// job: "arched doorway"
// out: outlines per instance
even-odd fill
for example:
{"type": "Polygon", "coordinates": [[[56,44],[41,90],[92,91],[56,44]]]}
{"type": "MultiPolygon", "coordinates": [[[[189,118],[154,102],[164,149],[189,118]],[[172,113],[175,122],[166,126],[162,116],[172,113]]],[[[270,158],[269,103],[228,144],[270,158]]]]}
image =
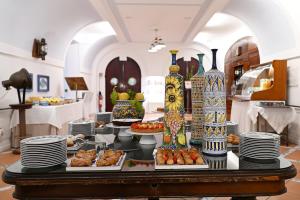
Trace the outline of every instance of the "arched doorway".
{"type": "MultiPolygon", "coordinates": [[[[199,63],[198,60],[192,57],[189,60],[191,61],[185,61],[183,57],[178,59],[177,58],[177,63],[180,67],[180,69],[179,74],[183,76],[184,77],[184,81],[190,81],[190,78],[196,74],[198,70],[199,63]]],[[[192,109],[191,92],[191,88],[185,88],[184,92],[184,96],[185,112],[188,113],[192,113],[192,109]]]]}
{"type": "Polygon", "coordinates": [[[106,111],[112,111],[113,106],[110,99],[110,95],[115,85],[116,87],[117,85],[117,91],[120,92],[126,91],[130,89],[136,92],[140,92],[141,90],[141,71],[139,66],[135,60],[129,57],[128,56],[126,61],[121,61],[119,57],[117,57],[112,60],[111,60],[107,66],[105,73],[105,83],[106,93],[105,97],[106,107],[106,111]]]}
{"type": "Polygon", "coordinates": [[[236,41],[229,49],[226,54],[225,59],[225,65],[224,69],[225,73],[226,100],[227,120],[230,120],[232,100],[232,92],[231,90],[232,86],[236,84],[239,79],[244,73],[250,69],[250,66],[260,64],[260,57],[258,48],[254,37],[250,36],[247,36],[236,41]]]}

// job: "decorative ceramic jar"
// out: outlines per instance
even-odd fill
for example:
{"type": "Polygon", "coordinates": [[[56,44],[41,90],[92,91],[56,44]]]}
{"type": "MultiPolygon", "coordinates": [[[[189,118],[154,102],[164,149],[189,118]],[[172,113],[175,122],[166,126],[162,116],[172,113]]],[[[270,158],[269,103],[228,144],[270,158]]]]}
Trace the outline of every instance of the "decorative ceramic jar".
{"type": "Polygon", "coordinates": [[[224,73],[219,71],[216,64],[216,55],[217,49],[212,49],[213,57],[212,69],[204,74],[205,78],[204,99],[204,114],[205,118],[204,123],[204,129],[203,142],[202,147],[203,153],[215,155],[227,154],[227,138],[226,115],[226,96],[225,89],[224,85],[225,79],[224,73]]]}
{"type": "Polygon", "coordinates": [[[113,107],[112,114],[114,119],[138,119],[139,117],[139,113],[137,111],[135,106],[133,106],[130,102],[130,100],[117,100],[115,106],[113,107]]]}
{"type": "Polygon", "coordinates": [[[184,83],[183,77],[179,73],[180,67],[176,63],[176,56],[177,50],[171,50],[170,52],[172,55],[172,63],[169,69],[170,73],[165,79],[165,104],[164,125],[165,129],[163,139],[163,146],[169,148],[175,148],[186,147],[186,138],[184,124],[184,83]]]}
{"type": "Polygon", "coordinates": [[[197,54],[199,59],[199,64],[198,71],[191,79],[192,88],[191,92],[192,100],[192,128],[191,133],[192,131],[190,142],[192,144],[198,145],[202,144],[202,139],[204,132],[203,125],[204,127],[204,120],[203,103],[204,81],[205,83],[203,61],[204,54],[197,54]]]}

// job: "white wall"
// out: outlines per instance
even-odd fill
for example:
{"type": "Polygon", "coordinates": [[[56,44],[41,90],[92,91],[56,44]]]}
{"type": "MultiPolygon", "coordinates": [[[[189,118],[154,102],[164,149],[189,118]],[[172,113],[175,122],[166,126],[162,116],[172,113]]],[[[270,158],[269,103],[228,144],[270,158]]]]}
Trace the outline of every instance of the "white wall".
{"type": "MultiPolygon", "coordinates": [[[[60,97],[63,93],[63,67],[56,66],[49,64],[37,61],[34,59],[25,58],[17,57],[10,55],[4,54],[0,52],[0,67],[1,65],[0,81],[7,80],[11,74],[21,69],[21,68],[25,68],[31,73],[33,73],[33,91],[26,94],[28,98],[28,96],[55,96],[60,97]],[[50,91],[45,93],[37,92],[37,74],[50,76],[50,91]]],[[[4,131],[4,135],[0,137],[0,152],[10,147],[10,133],[9,126],[10,120],[11,110],[6,111],[0,111],[0,126],[4,131]]],[[[18,103],[17,93],[15,89],[12,88],[11,90],[7,91],[1,85],[0,90],[0,108],[5,108],[9,107],[9,104],[18,103]]]]}
{"type": "MultiPolygon", "coordinates": [[[[63,96],[63,80],[64,74],[63,69],[66,50],[76,32],[87,25],[101,20],[101,18],[90,3],[86,0],[31,0],[1,0],[0,7],[0,22],[1,26],[0,37],[0,81],[8,79],[10,74],[18,70],[23,67],[34,74],[33,87],[33,91],[27,95],[63,96]],[[40,38],[45,37],[48,44],[48,54],[45,62],[38,59],[33,59],[31,56],[32,47],[34,38],[40,38]],[[46,93],[36,93],[36,74],[46,75],[50,76],[50,91],[46,93]]],[[[10,142],[9,125],[10,115],[11,111],[0,111],[0,128],[4,128],[4,136],[0,136],[0,152],[5,149],[9,148],[10,142]]],[[[5,97],[1,98],[5,92],[3,87],[0,87],[0,107],[8,107],[9,104],[18,102],[15,90],[10,90],[5,97]]]]}
{"type": "Polygon", "coordinates": [[[0,37],[0,42],[31,52],[34,37],[45,37],[48,44],[48,54],[49,56],[59,60],[64,60],[65,52],[75,33],[85,26],[97,21],[101,21],[101,19],[89,1],[85,0],[25,0],[1,0],[0,11],[0,22],[1,26],[0,37]]]}

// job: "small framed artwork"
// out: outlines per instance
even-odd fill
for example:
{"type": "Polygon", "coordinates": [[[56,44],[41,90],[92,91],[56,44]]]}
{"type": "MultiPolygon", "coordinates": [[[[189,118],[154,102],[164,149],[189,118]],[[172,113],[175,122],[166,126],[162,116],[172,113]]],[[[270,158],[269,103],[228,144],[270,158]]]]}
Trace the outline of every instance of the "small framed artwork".
{"type": "Polygon", "coordinates": [[[43,75],[37,75],[37,88],[38,92],[48,92],[49,90],[49,84],[50,86],[49,82],[50,82],[49,76],[43,75]]]}

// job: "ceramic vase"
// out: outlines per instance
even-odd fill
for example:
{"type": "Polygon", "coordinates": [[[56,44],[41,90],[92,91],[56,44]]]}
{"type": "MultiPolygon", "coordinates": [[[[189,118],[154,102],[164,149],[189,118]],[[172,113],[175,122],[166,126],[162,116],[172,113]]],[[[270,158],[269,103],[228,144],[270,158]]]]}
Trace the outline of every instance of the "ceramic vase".
{"type": "Polygon", "coordinates": [[[180,67],[176,63],[176,56],[177,50],[171,50],[170,52],[172,55],[172,63],[169,69],[170,73],[166,76],[165,81],[165,102],[164,125],[165,128],[163,136],[163,146],[167,148],[175,148],[186,147],[186,138],[184,126],[184,83],[183,76],[178,74],[180,67]]]}
{"type": "Polygon", "coordinates": [[[204,77],[204,73],[203,60],[204,54],[196,54],[198,55],[199,63],[198,72],[191,78],[192,90],[191,88],[192,104],[192,126],[190,143],[196,145],[201,145],[202,143],[202,139],[204,132],[204,128],[203,130],[204,124],[204,119],[203,104],[204,96],[203,98],[204,86],[205,79],[204,77]]]}
{"type": "Polygon", "coordinates": [[[204,131],[202,149],[203,153],[214,155],[219,155],[227,153],[227,138],[226,115],[226,96],[224,84],[225,80],[224,72],[221,72],[217,69],[216,58],[217,49],[212,49],[213,58],[212,69],[204,74],[205,79],[204,90],[204,126],[204,131]]]}

